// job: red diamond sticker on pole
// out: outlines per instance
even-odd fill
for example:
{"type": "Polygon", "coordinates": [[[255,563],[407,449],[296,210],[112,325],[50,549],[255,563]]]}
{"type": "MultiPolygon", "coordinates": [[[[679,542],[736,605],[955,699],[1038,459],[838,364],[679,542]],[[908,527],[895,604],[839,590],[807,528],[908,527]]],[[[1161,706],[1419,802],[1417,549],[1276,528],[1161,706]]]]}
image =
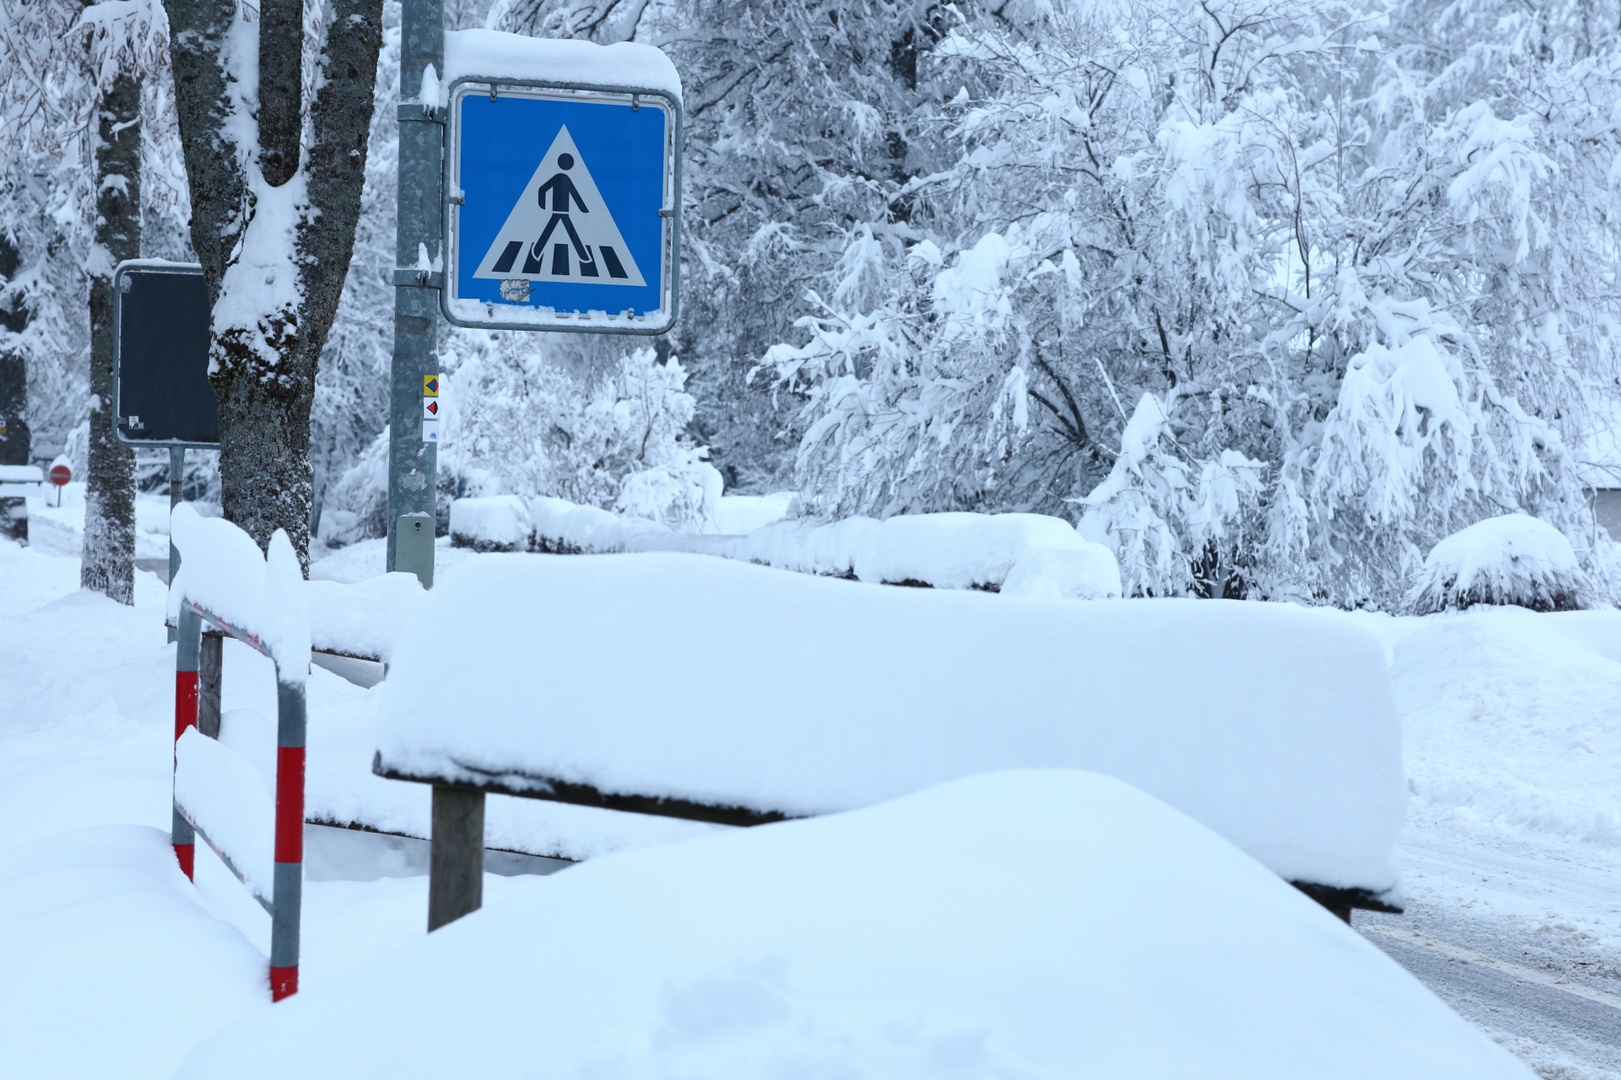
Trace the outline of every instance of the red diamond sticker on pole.
{"type": "Polygon", "coordinates": [[[440,408],[439,401],[435,398],[428,398],[424,400],[424,407],[423,414],[425,419],[437,419],[439,414],[440,408]]]}

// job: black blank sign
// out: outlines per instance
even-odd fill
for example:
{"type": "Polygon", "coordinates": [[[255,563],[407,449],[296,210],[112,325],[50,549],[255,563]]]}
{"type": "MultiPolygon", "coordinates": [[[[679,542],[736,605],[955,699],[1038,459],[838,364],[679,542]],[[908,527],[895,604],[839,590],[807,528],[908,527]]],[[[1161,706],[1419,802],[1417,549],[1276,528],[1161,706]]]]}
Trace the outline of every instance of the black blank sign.
{"type": "Polygon", "coordinates": [[[115,285],[117,332],[115,359],[115,387],[116,429],[120,442],[139,445],[218,445],[219,435],[215,397],[207,376],[211,315],[200,267],[129,267],[120,268],[115,285]]]}

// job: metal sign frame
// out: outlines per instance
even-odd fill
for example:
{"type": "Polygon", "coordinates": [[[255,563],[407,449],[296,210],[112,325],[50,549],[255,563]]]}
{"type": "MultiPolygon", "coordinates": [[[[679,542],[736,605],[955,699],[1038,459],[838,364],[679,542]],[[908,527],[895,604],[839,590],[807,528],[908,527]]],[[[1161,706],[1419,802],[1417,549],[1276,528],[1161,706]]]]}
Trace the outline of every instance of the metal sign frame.
{"type": "Polygon", "coordinates": [[[639,335],[661,335],[673,328],[678,314],[683,115],[680,100],[668,91],[612,85],[593,85],[466,75],[453,81],[448,94],[442,250],[445,255],[440,301],[441,313],[452,325],[493,329],[639,335]],[[465,201],[460,184],[461,140],[460,103],[472,95],[501,95],[569,102],[597,102],[639,109],[645,105],[661,109],[666,114],[663,206],[658,210],[663,222],[661,260],[661,307],[643,316],[598,312],[558,312],[543,308],[502,305],[457,296],[461,211],[465,201]],[[501,317],[504,312],[533,311],[535,318],[518,319],[501,317]],[[477,308],[484,308],[484,317],[477,317],[477,308]],[[458,304],[469,309],[458,312],[458,304]]]}
{"type": "Polygon", "coordinates": [[[131,436],[124,430],[122,419],[125,415],[122,405],[122,358],[123,298],[126,294],[126,284],[132,272],[189,275],[201,278],[203,273],[201,264],[184,264],[161,260],[140,259],[121,262],[114,271],[113,358],[113,431],[118,442],[126,446],[139,447],[218,449],[220,443],[171,439],[145,439],[131,436]]]}

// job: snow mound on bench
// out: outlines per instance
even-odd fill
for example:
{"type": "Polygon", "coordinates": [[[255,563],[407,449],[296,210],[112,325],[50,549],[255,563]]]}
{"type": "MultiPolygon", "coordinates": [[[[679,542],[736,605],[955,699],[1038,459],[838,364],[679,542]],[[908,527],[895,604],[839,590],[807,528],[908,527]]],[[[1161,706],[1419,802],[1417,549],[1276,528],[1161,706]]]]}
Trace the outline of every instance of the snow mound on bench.
{"type": "Polygon", "coordinates": [[[428,594],[414,573],[389,572],[352,584],[315,580],[305,584],[311,616],[311,646],[320,651],[388,662],[400,629],[420,618],[428,594]]]}
{"type": "Polygon", "coordinates": [[[603,858],[546,878],[383,959],[247,1018],[200,1045],[177,1073],[179,1080],[461,1076],[764,1077],[1198,1077],[1204,1080],[1530,1080],[1530,1071],[1455,1014],[1375,947],[1202,826],[1125,784],[1090,773],[1044,769],[972,777],[849,815],[774,825],[603,858]]]}
{"type": "Polygon", "coordinates": [[[1592,606],[1592,589],[1568,539],[1555,526],[1521,512],[1491,518],[1467,527],[1438,542],[1426,558],[1408,600],[1415,614],[1429,614],[1448,609],[1465,609],[1476,604],[1517,605],[1537,611],[1565,611],[1592,606]]]}
{"type": "Polygon", "coordinates": [[[955,777],[1002,768],[1061,766],[1090,769],[1125,779],[1205,823],[1287,879],[1385,893],[1398,885],[1393,852],[1405,802],[1399,736],[1383,648],[1372,635],[1339,615],[1286,605],[1231,601],[1143,600],[1079,604],[947,590],[887,588],[677,553],[609,556],[488,555],[457,568],[430,594],[424,620],[404,630],[378,708],[382,771],[544,789],[548,779],[587,784],[599,790],[806,815],[865,807],[955,777]]]}

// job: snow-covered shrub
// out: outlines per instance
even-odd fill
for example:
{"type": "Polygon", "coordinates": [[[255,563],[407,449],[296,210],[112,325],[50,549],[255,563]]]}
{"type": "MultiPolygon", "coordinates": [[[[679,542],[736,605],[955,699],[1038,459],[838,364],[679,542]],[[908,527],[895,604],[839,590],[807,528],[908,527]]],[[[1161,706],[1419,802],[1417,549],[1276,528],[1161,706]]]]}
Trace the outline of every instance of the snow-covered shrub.
{"type": "Polygon", "coordinates": [[[632,473],[623,479],[613,510],[622,515],[649,520],[679,531],[718,532],[717,516],[723,485],[721,474],[705,461],[701,450],[694,449],[674,457],[662,465],[632,473]]]}
{"type": "Polygon", "coordinates": [[[1485,0],[1439,22],[1420,0],[1391,4],[1392,37],[1380,43],[1384,14],[1353,3],[1243,0],[1192,6],[1130,1],[1056,7],[1026,21],[958,16],[930,54],[929,79],[963,89],[940,109],[957,163],[916,183],[903,219],[850,224],[842,259],[827,268],[797,338],[765,353],[765,365],[803,405],[797,481],[812,512],[838,517],[955,510],[1081,513],[1083,529],[1116,549],[1127,593],[1245,596],[1397,609],[1432,539],[1507,508],[1545,519],[1576,541],[1577,559],[1590,575],[1608,561],[1566,447],[1585,437],[1593,391],[1613,386],[1621,358],[1621,305],[1609,284],[1621,270],[1613,235],[1621,132],[1607,112],[1621,96],[1621,34],[1530,18],[1505,0],[1485,0]]]}
{"type": "Polygon", "coordinates": [[[1516,605],[1537,611],[1577,610],[1594,605],[1593,590],[1568,539],[1554,525],[1518,512],[1480,521],[1445,538],[1428,555],[1409,595],[1409,608],[1418,615],[1477,605],[1516,605]]]}
{"type": "Polygon", "coordinates": [[[1089,538],[1102,543],[1119,556],[1121,576],[1133,594],[1172,595],[1201,591],[1220,597],[1242,573],[1244,521],[1254,518],[1265,478],[1265,465],[1226,449],[1213,461],[1197,462],[1178,444],[1163,403],[1145,392],[1121,434],[1121,447],[1108,477],[1079,502],[1084,508],[1080,529],[1089,538]]]}
{"type": "Polygon", "coordinates": [[[382,432],[374,438],[355,464],[348,469],[326,491],[317,528],[318,539],[329,546],[337,547],[363,539],[387,535],[387,478],[390,430],[386,425],[382,432]]]}
{"type": "Polygon", "coordinates": [[[446,359],[446,390],[453,399],[441,448],[440,469],[459,477],[459,494],[549,496],[607,509],[619,504],[628,476],[652,472],[634,485],[631,497],[636,507],[676,528],[701,528],[713,510],[702,494],[711,481],[685,428],[693,416],[694,400],[685,390],[686,373],[674,357],[661,364],[650,347],[614,356],[612,343],[585,346],[579,356],[536,335],[469,333],[457,339],[458,351],[446,359]]]}

